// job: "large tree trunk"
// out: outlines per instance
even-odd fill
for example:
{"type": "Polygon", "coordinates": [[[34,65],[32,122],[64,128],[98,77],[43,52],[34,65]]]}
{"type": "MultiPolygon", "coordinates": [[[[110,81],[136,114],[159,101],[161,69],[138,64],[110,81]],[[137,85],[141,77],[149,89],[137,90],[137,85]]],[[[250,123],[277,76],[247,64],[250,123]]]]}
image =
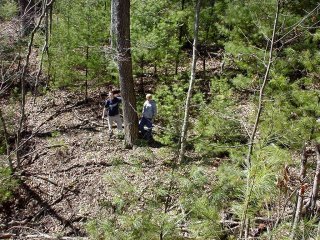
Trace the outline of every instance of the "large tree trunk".
{"type": "Polygon", "coordinates": [[[22,37],[26,36],[27,35],[31,32],[34,25],[34,1],[32,0],[19,0],[20,16],[21,22],[20,26],[21,26],[20,32],[22,37]]]}
{"type": "Polygon", "coordinates": [[[187,133],[188,129],[189,113],[189,109],[192,95],[192,91],[195,79],[196,70],[197,52],[198,36],[199,22],[200,4],[201,0],[197,0],[194,28],[194,36],[193,49],[192,64],[191,75],[189,85],[186,102],[185,105],[185,110],[183,123],[180,141],[181,146],[180,147],[179,159],[179,163],[184,159],[186,143],[187,133]]]}
{"type": "Polygon", "coordinates": [[[115,26],[115,33],[117,49],[117,58],[119,74],[120,85],[121,93],[123,100],[123,114],[124,122],[125,144],[126,148],[131,148],[135,143],[138,137],[138,118],[136,110],[136,102],[132,72],[132,62],[130,46],[130,0],[113,0],[113,6],[115,26]]]}

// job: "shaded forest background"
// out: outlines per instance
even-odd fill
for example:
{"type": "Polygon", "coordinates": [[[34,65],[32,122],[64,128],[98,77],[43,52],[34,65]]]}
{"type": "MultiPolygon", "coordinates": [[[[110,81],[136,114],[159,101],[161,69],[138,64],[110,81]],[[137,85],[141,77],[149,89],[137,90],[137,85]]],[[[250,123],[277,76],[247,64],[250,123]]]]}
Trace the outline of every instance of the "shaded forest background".
{"type": "MultiPolygon", "coordinates": [[[[86,0],[72,1],[64,0],[32,2],[24,9],[21,1],[4,0],[0,2],[0,160],[0,213],[1,219],[0,228],[8,237],[27,236],[40,238],[77,237],[99,239],[320,239],[318,187],[320,175],[320,67],[320,5],[318,1],[254,0],[201,0],[197,55],[196,80],[192,93],[186,156],[183,162],[177,163],[185,100],[190,77],[196,1],[187,0],[153,0],[131,1],[131,48],[134,80],[139,114],[146,93],[153,93],[159,109],[154,136],[157,143],[154,147],[141,140],[133,150],[123,150],[121,140],[101,138],[104,128],[101,120],[102,104],[108,89],[120,86],[114,48],[111,39],[111,2],[107,0],[86,0]],[[50,166],[44,171],[55,170],[56,163],[69,165],[77,154],[77,166],[85,169],[92,165],[100,167],[90,181],[108,185],[107,191],[100,195],[94,214],[80,208],[75,211],[82,217],[60,220],[69,213],[61,206],[56,206],[54,201],[60,202],[75,190],[80,191],[76,204],[86,200],[86,183],[75,189],[73,183],[60,189],[68,193],[55,200],[49,199],[44,203],[46,193],[32,176],[41,165],[50,166]],[[43,221],[50,215],[58,219],[56,228],[50,228],[47,220],[44,228],[43,221]],[[100,152],[82,165],[88,151],[100,152]],[[49,159],[38,152],[44,148],[55,156],[49,159]],[[36,203],[35,212],[25,211],[32,200],[36,203]],[[81,141],[89,135],[92,140],[83,147],[81,141]],[[31,234],[24,227],[35,229],[36,234],[31,234]],[[64,134],[69,131],[69,140],[64,134]]],[[[51,181],[49,175],[45,172],[41,174],[42,181],[51,181]]],[[[63,168],[65,174],[76,166],[63,168]]],[[[50,189],[53,197],[58,193],[50,189]]]]}

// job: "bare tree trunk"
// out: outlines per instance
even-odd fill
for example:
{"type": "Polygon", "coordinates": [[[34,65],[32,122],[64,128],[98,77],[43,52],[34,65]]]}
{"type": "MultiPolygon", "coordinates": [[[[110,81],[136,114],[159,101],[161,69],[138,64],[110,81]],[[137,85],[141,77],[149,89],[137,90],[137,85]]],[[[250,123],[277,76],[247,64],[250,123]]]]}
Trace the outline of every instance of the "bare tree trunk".
{"type": "Polygon", "coordinates": [[[45,0],[43,6],[43,10],[45,13],[45,42],[42,49],[38,72],[37,72],[35,84],[34,89],[34,98],[33,102],[35,103],[38,91],[38,83],[40,78],[41,72],[42,74],[43,62],[44,54],[46,53],[49,60],[49,55],[48,51],[49,45],[49,8],[46,8],[47,0],[45,0]]]}
{"type": "Polygon", "coordinates": [[[112,49],[114,49],[116,45],[116,35],[115,37],[116,31],[116,26],[115,21],[116,23],[115,8],[115,2],[118,0],[111,0],[111,6],[110,13],[111,17],[110,30],[110,45],[112,49]]]}
{"type": "Polygon", "coordinates": [[[201,0],[197,0],[195,16],[194,31],[193,53],[192,58],[192,64],[191,75],[189,85],[185,106],[185,110],[183,124],[181,133],[180,144],[181,144],[180,149],[178,162],[181,163],[183,160],[185,156],[185,151],[187,134],[188,128],[189,114],[189,110],[192,94],[193,87],[195,79],[196,69],[197,54],[198,34],[199,24],[200,4],[201,0]]]}
{"type": "Polygon", "coordinates": [[[304,183],[306,175],[307,153],[306,155],[306,146],[304,146],[304,147],[301,154],[301,159],[300,178],[300,182],[301,186],[298,192],[298,197],[296,207],[296,209],[293,222],[291,234],[291,239],[295,239],[296,230],[298,226],[301,216],[301,211],[302,213],[304,195],[305,191],[305,187],[304,183]]]}
{"type": "Polygon", "coordinates": [[[90,33],[89,35],[90,31],[91,18],[89,14],[86,18],[87,27],[86,44],[87,44],[86,49],[86,60],[85,77],[85,100],[87,103],[88,99],[88,84],[89,66],[89,45],[91,36],[90,33]]]}
{"type": "Polygon", "coordinates": [[[121,93],[123,100],[123,114],[124,122],[125,144],[125,148],[132,148],[136,141],[138,137],[138,118],[136,110],[136,102],[134,86],[132,71],[132,65],[130,37],[130,0],[113,0],[114,4],[115,24],[116,33],[117,53],[117,58],[119,74],[120,85],[121,93]]]}
{"type": "Polygon", "coordinates": [[[144,57],[142,57],[141,60],[140,64],[141,78],[140,76],[139,91],[140,93],[145,94],[144,87],[144,79],[143,81],[144,73],[144,57]]]}
{"type": "Polygon", "coordinates": [[[156,77],[158,72],[157,69],[157,63],[155,63],[154,66],[154,71],[153,76],[156,77]]]}
{"type": "Polygon", "coordinates": [[[2,113],[1,107],[0,109],[0,121],[1,121],[4,134],[5,141],[6,145],[6,152],[7,152],[9,168],[10,168],[11,172],[13,172],[13,166],[12,159],[10,155],[10,150],[9,135],[7,129],[6,123],[2,113]]]}
{"type": "Polygon", "coordinates": [[[247,213],[251,192],[252,187],[251,186],[251,178],[250,174],[251,166],[251,157],[252,155],[254,142],[263,107],[263,98],[264,92],[269,76],[271,65],[273,61],[273,50],[275,39],[276,32],[279,16],[280,4],[280,0],[277,0],[276,12],[275,16],[274,21],[272,36],[270,44],[268,63],[266,67],[266,69],[262,85],[260,89],[259,97],[258,110],[252,132],[250,136],[249,142],[249,146],[246,160],[247,170],[247,179],[246,194],[246,198],[240,229],[240,238],[242,238],[244,229],[248,228],[248,226],[246,226],[247,220],[247,213]]]}
{"type": "Polygon", "coordinates": [[[20,109],[21,113],[17,132],[16,146],[17,152],[16,150],[17,168],[21,167],[20,166],[20,153],[21,149],[20,148],[21,138],[21,134],[24,128],[25,117],[25,110],[26,96],[25,81],[25,77],[31,54],[34,37],[34,36],[40,25],[47,9],[49,7],[53,4],[54,0],[52,0],[47,5],[47,0],[45,0],[44,9],[41,15],[38,23],[32,31],[31,33],[30,40],[28,46],[28,52],[27,54],[25,63],[23,67],[20,79],[21,89],[21,96],[20,109]]]}
{"type": "MultiPolygon", "coordinates": [[[[182,39],[184,28],[184,27],[182,24],[179,28],[179,38],[178,36],[179,42],[179,48],[176,56],[175,63],[175,75],[179,74],[178,73],[179,64],[181,49],[182,39]]],[[[182,0],[181,3],[181,11],[183,11],[185,7],[185,0],[182,0]]]]}
{"type": "Polygon", "coordinates": [[[270,45],[269,55],[268,62],[265,73],[262,85],[260,89],[259,97],[258,110],[256,117],[256,118],[252,132],[249,141],[249,147],[247,156],[246,161],[247,167],[250,168],[251,166],[251,159],[253,148],[255,138],[263,107],[263,98],[265,87],[266,87],[269,76],[270,69],[273,62],[273,51],[275,39],[276,30],[278,22],[280,4],[280,0],[278,0],[277,3],[277,8],[275,17],[274,22],[273,30],[270,45]]]}
{"type": "Polygon", "coordinates": [[[45,27],[49,29],[46,29],[46,39],[48,39],[47,53],[48,63],[48,71],[47,76],[46,87],[48,86],[51,80],[51,72],[52,64],[50,50],[50,43],[52,30],[53,14],[53,4],[49,6],[48,13],[48,19],[45,21],[48,21],[48,26],[45,27]]]}
{"type": "Polygon", "coordinates": [[[317,160],[316,169],[313,186],[310,198],[310,201],[308,205],[308,212],[310,216],[312,216],[316,207],[316,201],[318,197],[319,186],[320,180],[320,144],[315,144],[316,160],[317,160]]]}
{"type": "Polygon", "coordinates": [[[21,27],[20,32],[21,36],[23,37],[29,34],[32,29],[32,27],[34,23],[34,1],[32,0],[19,0],[20,14],[21,23],[20,24],[21,27]]]}
{"type": "Polygon", "coordinates": [[[89,55],[89,46],[86,46],[86,62],[85,77],[85,100],[87,103],[88,99],[88,75],[89,71],[88,67],[89,55]]]}
{"type": "Polygon", "coordinates": [[[202,62],[203,68],[203,77],[205,80],[206,72],[206,59],[204,55],[202,60],[204,61],[202,62]]]}

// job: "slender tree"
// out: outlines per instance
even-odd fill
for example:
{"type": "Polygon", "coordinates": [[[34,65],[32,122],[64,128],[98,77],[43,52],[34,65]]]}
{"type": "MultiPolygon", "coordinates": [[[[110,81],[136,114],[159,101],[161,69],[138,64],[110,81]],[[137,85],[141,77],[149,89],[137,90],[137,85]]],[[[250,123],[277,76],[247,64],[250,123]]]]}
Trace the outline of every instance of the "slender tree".
{"type": "Polygon", "coordinates": [[[47,10],[54,2],[54,0],[51,0],[49,3],[48,0],[44,0],[43,2],[43,6],[42,13],[40,16],[38,23],[34,28],[31,33],[30,40],[28,44],[28,50],[24,66],[23,67],[22,72],[20,78],[21,91],[20,112],[20,116],[17,133],[16,142],[16,150],[17,168],[21,167],[20,166],[21,159],[20,153],[21,151],[22,133],[25,127],[26,113],[25,114],[26,94],[26,88],[25,90],[26,78],[25,80],[27,70],[29,63],[33,45],[35,34],[37,30],[38,30],[47,10]]]}
{"type": "Polygon", "coordinates": [[[296,205],[296,210],[294,214],[293,224],[292,226],[291,235],[291,239],[295,239],[296,235],[296,231],[298,227],[299,221],[300,221],[303,207],[303,204],[305,192],[305,187],[306,167],[307,162],[306,145],[303,148],[301,155],[301,161],[300,176],[300,180],[301,184],[300,188],[298,192],[297,204],[296,205]]]}
{"type": "MultiPolygon", "coordinates": [[[[38,72],[37,72],[35,84],[34,89],[34,102],[35,104],[38,89],[37,89],[40,76],[42,73],[44,60],[44,56],[46,53],[48,60],[48,62],[50,62],[49,51],[49,15],[51,10],[52,4],[49,8],[45,8],[45,24],[44,28],[45,32],[45,38],[43,47],[41,52],[41,56],[39,66],[38,72]]],[[[47,72],[48,79],[49,81],[50,70],[48,67],[48,74],[47,72]]]]}
{"type": "Polygon", "coordinates": [[[189,87],[186,100],[185,106],[185,110],[183,124],[181,133],[180,144],[179,163],[184,159],[185,153],[186,142],[188,127],[189,115],[189,111],[192,94],[193,87],[195,80],[196,68],[197,54],[198,34],[199,24],[200,4],[201,0],[197,0],[195,16],[194,31],[193,51],[192,60],[191,76],[190,77],[189,87]]]}
{"type": "Polygon", "coordinates": [[[12,159],[10,155],[10,149],[9,134],[7,129],[6,122],[3,116],[3,114],[1,108],[0,109],[0,122],[2,125],[3,132],[6,146],[6,151],[8,158],[8,162],[10,170],[13,171],[13,164],[12,159]]]}
{"type": "Polygon", "coordinates": [[[136,141],[138,137],[138,118],[136,110],[136,100],[135,95],[133,78],[132,71],[132,65],[130,37],[130,0],[113,0],[112,6],[113,4],[116,43],[118,70],[119,71],[120,87],[123,100],[123,115],[124,121],[125,143],[125,148],[132,148],[136,141]]]}
{"type": "MultiPolygon", "coordinates": [[[[179,50],[178,50],[175,62],[175,75],[177,75],[178,74],[179,60],[181,52],[182,37],[183,37],[185,27],[182,23],[179,27],[179,34],[178,38],[179,42],[179,50]]],[[[185,7],[185,0],[181,0],[181,10],[183,11],[185,7]]]]}
{"type": "Polygon", "coordinates": [[[20,32],[22,37],[26,36],[30,31],[32,27],[34,21],[33,17],[34,11],[34,1],[32,0],[19,0],[20,16],[21,20],[20,24],[21,28],[20,32]]]}
{"type": "Polygon", "coordinates": [[[316,202],[318,198],[319,187],[320,179],[320,144],[315,144],[316,160],[316,169],[313,186],[311,195],[310,200],[310,210],[309,208],[310,214],[312,214],[316,207],[316,202]]]}
{"type": "Polygon", "coordinates": [[[115,32],[116,34],[115,26],[116,28],[115,21],[116,21],[115,18],[115,2],[116,2],[115,0],[111,0],[110,15],[111,15],[110,18],[111,19],[110,26],[110,44],[111,48],[115,48],[115,32]]]}
{"type": "MultiPolygon", "coordinates": [[[[253,129],[250,136],[249,143],[248,151],[246,160],[247,174],[247,180],[246,193],[245,204],[243,213],[242,218],[240,232],[240,237],[241,239],[244,230],[248,229],[249,221],[247,217],[247,213],[252,191],[252,181],[250,173],[251,167],[251,161],[253,150],[254,142],[256,135],[263,107],[263,99],[264,93],[269,77],[270,69],[273,62],[273,57],[274,57],[273,53],[275,40],[279,17],[280,5],[280,0],[277,0],[276,10],[273,27],[272,36],[271,41],[270,39],[268,62],[266,66],[265,72],[262,84],[260,88],[259,96],[259,100],[257,112],[253,129]]],[[[247,239],[247,230],[246,232],[245,239],[247,239]]]]}

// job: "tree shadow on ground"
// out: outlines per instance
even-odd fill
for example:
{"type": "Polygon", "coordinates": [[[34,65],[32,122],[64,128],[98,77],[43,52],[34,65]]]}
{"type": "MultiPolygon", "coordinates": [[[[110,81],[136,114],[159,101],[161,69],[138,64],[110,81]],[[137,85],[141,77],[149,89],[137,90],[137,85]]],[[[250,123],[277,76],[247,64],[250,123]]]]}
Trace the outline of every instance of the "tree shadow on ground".
{"type": "Polygon", "coordinates": [[[140,133],[139,134],[137,144],[137,146],[144,147],[148,147],[146,146],[153,148],[160,148],[165,146],[167,145],[165,145],[159,141],[158,141],[152,137],[148,137],[144,136],[140,133]]]}
{"type": "Polygon", "coordinates": [[[55,209],[55,205],[66,199],[68,196],[67,192],[75,195],[71,190],[65,189],[60,196],[58,196],[56,200],[52,202],[47,201],[47,200],[40,196],[37,190],[34,189],[25,182],[21,182],[19,190],[15,197],[16,201],[7,202],[6,207],[6,211],[1,211],[1,216],[8,220],[3,222],[3,230],[8,230],[13,229],[12,232],[19,235],[19,227],[13,228],[12,226],[19,223],[20,228],[26,228],[32,225],[36,222],[40,221],[40,219],[45,217],[49,215],[54,219],[56,219],[62,225],[69,230],[67,235],[74,236],[86,236],[86,234],[83,230],[76,226],[78,222],[86,220],[82,217],[73,217],[68,219],[56,210],[55,209]],[[19,217],[16,213],[18,211],[26,211],[24,220],[19,217]],[[34,205],[29,210],[24,207],[32,202],[34,205]]]}

